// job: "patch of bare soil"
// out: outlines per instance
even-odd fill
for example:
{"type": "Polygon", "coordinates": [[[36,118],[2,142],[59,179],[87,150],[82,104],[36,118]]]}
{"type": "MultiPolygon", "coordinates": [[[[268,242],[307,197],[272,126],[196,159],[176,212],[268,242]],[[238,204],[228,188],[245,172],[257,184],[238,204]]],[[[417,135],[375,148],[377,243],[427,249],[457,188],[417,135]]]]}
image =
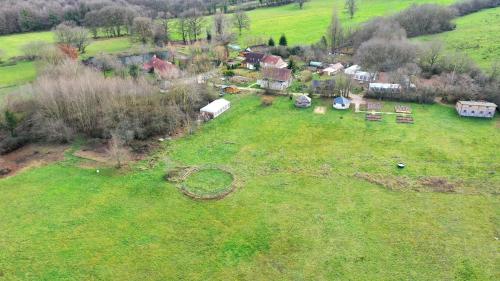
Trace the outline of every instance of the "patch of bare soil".
{"type": "Polygon", "coordinates": [[[34,167],[37,167],[61,160],[64,158],[64,152],[70,147],[66,145],[53,145],[31,144],[0,157],[0,178],[5,177],[12,176],[23,170],[34,167]]]}
{"type": "Polygon", "coordinates": [[[105,166],[109,167],[117,165],[117,157],[119,157],[122,166],[127,166],[133,162],[143,160],[149,155],[149,153],[160,146],[156,140],[140,141],[133,141],[127,146],[123,146],[118,149],[118,151],[112,151],[109,142],[106,140],[100,140],[98,139],[89,141],[81,149],[74,152],[73,155],[87,161],[80,163],[80,167],[87,168],[95,168],[105,166]]]}
{"type": "Polygon", "coordinates": [[[355,177],[359,178],[371,183],[382,186],[390,190],[395,191],[400,191],[410,189],[411,183],[407,178],[401,177],[397,177],[385,175],[381,175],[364,173],[355,173],[355,177]]]}
{"type": "Polygon", "coordinates": [[[457,187],[460,183],[452,183],[447,180],[443,178],[437,177],[424,177],[419,180],[419,184],[423,185],[423,186],[431,188],[432,191],[437,192],[442,192],[446,193],[455,192],[457,187]]]}
{"type": "Polygon", "coordinates": [[[326,107],[322,106],[317,106],[316,108],[315,106],[314,113],[317,114],[325,114],[326,112],[326,107]]]}
{"type": "MultiPolygon", "coordinates": [[[[452,182],[444,178],[438,177],[422,177],[417,180],[406,177],[402,177],[386,175],[362,173],[356,173],[354,176],[369,182],[386,188],[393,191],[405,191],[410,190],[420,192],[428,192],[451,193],[457,192],[457,191],[461,186],[461,182],[452,182]]],[[[460,191],[463,193],[475,193],[473,192],[460,191]]]]}

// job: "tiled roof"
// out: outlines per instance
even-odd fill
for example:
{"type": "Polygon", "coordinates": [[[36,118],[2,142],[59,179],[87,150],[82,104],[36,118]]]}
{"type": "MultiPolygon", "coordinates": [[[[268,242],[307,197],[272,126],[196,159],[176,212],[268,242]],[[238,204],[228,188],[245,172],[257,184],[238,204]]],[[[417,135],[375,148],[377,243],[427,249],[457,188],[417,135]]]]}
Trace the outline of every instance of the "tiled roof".
{"type": "Polygon", "coordinates": [[[266,79],[278,81],[287,81],[291,78],[292,72],[290,69],[284,68],[274,68],[268,67],[270,68],[263,68],[262,70],[263,78],[266,79]]]}

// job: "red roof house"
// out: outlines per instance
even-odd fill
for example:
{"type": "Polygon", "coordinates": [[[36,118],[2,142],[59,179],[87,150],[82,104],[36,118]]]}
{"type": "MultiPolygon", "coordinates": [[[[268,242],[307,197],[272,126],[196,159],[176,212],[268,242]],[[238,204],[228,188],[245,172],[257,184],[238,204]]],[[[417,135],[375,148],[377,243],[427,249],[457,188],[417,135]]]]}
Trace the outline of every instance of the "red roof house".
{"type": "Polygon", "coordinates": [[[151,60],[143,65],[143,69],[146,71],[150,72],[154,71],[154,72],[159,78],[164,79],[171,79],[178,78],[180,75],[180,70],[173,64],[167,61],[162,60],[155,55],[154,55],[151,60]]]}
{"type": "Polygon", "coordinates": [[[261,66],[264,67],[283,68],[285,68],[288,66],[286,62],[279,56],[273,55],[267,55],[262,59],[261,64],[261,66]]]}

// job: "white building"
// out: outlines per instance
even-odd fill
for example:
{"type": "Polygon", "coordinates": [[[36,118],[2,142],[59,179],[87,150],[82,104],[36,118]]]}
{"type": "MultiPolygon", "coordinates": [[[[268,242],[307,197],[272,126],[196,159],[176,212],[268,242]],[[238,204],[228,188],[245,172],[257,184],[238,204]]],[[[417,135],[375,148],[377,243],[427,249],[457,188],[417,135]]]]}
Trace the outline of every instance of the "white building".
{"type": "Polygon", "coordinates": [[[226,100],[221,98],[216,100],[212,102],[206,106],[200,109],[200,113],[210,116],[212,119],[217,117],[230,108],[230,102],[226,100]]]}
{"type": "Polygon", "coordinates": [[[474,117],[493,118],[497,107],[497,105],[493,103],[481,101],[458,101],[456,105],[456,109],[459,115],[461,116],[474,117]]]}
{"type": "Polygon", "coordinates": [[[395,93],[393,94],[401,93],[402,88],[400,84],[379,83],[378,83],[370,83],[369,86],[369,91],[373,92],[374,93],[395,93]]]}
{"type": "Polygon", "coordinates": [[[344,70],[344,73],[348,75],[355,75],[355,73],[361,70],[361,67],[358,65],[353,65],[349,67],[344,70]]]}
{"type": "Polygon", "coordinates": [[[336,74],[345,68],[344,67],[341,63],[335,63],[337,64],[332,64],[327,67],[328,68],[323,69],[323,73],[328,74],[326,75],[332,76],[336,74]]]}
{"type": "Polygon", "coordinates": [[[361,71],[357,71],[354,75],[353,79],[358,81],[365,82],[370,82],[375,80],[376,78],[376,74],[374,73],[367,72],[361,71]]]}

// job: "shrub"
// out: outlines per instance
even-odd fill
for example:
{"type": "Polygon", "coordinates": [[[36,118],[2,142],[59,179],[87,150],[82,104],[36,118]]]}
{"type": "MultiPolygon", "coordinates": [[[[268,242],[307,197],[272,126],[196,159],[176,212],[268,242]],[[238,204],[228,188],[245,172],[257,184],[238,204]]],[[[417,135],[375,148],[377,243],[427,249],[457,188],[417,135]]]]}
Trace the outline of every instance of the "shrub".
{"type": "Polygon", "coordinates": [[[304,83],[310,82],[311,81],[313,76],[312,72],[308,70],[305,70],[301,72],[300,77],[300,81],[304,83]]]}
{"type": "Polygon", "coordinates": [[[0,141],[0,155],[4,155],[11,152],[16,150],[22,147],[26,144],[27,144],[29,140],[27,137],[23,136],[18,136],[16,137],[7,137],[0,141]]]}
{"type": "Polygon", "coordinates": [[[267,95],[265,95],[261,97],[261,105],[265,107],[271,106],[273,104],[275,97],[267,95]]]}
{"type": "Polygon", "coordinates": [[[223,73],[224,77],[225,76],[231,77],[235,75],[235,72],[232,70],[225,70],[223,73]]]}

